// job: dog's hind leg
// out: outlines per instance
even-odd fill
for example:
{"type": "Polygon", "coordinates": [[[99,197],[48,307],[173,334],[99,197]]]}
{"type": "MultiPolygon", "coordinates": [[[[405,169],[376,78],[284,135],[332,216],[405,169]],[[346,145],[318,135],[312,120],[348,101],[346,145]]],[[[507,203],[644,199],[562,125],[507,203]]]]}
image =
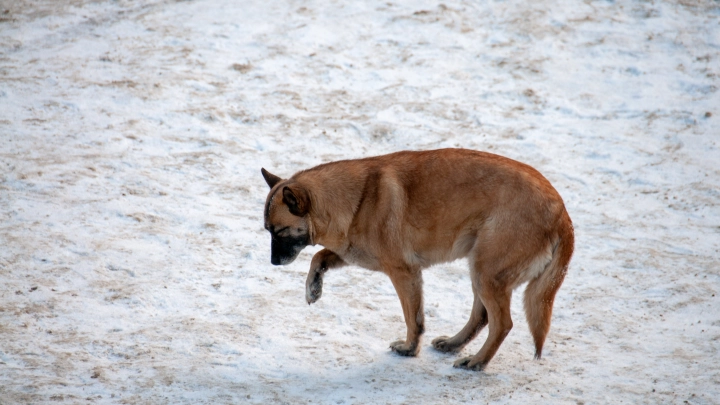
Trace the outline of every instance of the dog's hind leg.
{"type": "Polygon", "coordinates": [[[476,298],[479,298],[486,310],[489,330],[488,337],[479,352],[474,356],[460,359],[454,363],[454,367],[476,370],[482,370],[494,356],[507,335],[513,327],[511,316],[511,299],[514,276],[518,274],[518,267],[517,260],[508,260],[508,255],[501,251],[488,251],[481,253],[476,253],[471,274],[471,279],[476,298]]]}
{"type": "MultiPolygon", "coordinates": [[[[459,351],[479,334],[479,333],[488,323],[488,313],[479,296],[479,292],[475,287],[475,283],[473,283],[474,301],[470,318],[464,328],[453,337],[443,336],[435,338],[432,342],[433,347],[437,350],[443,352],[455,352],[459,351]]],[[[472,272],[472,275],[475,276],[476,272],[472,272]]]]}
{"type": "Polygon", "coordinates": [[[422,277],[420,269],[399,268],[392,271],[387,271],[395,288],[401,302],[407,329],[406,340],[399,340],[391,343],[390,348],[397,353],[404,356],[414,356],[418,353],[420,346],[420,338],[424,331],[424,320],[422,288],[422,277]]]}
{"type": "Polygon", "coordinates": [[[470,369],[479,371],[483,369],[493,357],[509,332],[513,326],[510,311],[510,307],[512,290],[504,285],[499,285],[490,278],[483,278],[480,287],[480,298],[488,313],[489,334],[484,344],[479,352],[474,356],[463,358],[454,363],[454,367],[470,369]]]}
{"type": "Polygon", "coordinates": [[[316,253],[313,257],[308,275],[306,281],[306,301],[311,304],[317,301],[322,296],[323,277],[325,272],[330,269],[344,266],[346,263],[335,253],[327,249],[322,249],[316,253]]]}

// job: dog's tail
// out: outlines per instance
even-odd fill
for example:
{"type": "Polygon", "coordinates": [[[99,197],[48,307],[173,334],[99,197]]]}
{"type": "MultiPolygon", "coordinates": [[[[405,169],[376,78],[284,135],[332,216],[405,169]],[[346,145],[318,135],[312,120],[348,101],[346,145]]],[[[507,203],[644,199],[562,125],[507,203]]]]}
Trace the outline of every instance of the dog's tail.
{"type": "Polygon", "coordinates": [[[544,343],[550,327],[553,305],[555,296],[562,283],[567,272],[568,266],[574,250],[574,232],[572,223],[566,211],[564,211],[558,229],[557,239],[554,246],[551,261],[540,275],[528,283],[524,295],[524,304],[526,316],[535,344],[535,358],[540,360],[544,343]]]}

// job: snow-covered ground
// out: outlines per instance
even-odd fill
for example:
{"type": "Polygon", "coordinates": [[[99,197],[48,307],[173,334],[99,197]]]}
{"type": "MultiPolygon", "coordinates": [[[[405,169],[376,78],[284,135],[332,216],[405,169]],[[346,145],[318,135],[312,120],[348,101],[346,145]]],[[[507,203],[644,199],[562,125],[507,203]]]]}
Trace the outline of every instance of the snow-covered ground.
{"type": "Polygon", "coordinates": [[[718,403],[720,389],[720,2],[707,0],[649,1],[372,1],[212,0],[178,1],[0,0],[0,404],[31,403],[384,403],[718,403]],[[466,263],[460,260],[425,271],[426,335],[418,358],[400,358],[387,345],[406,333],[399,302],[387,276],[351,266],[326,274],[323,298],[311,307],[304,302],[304,283],[313,247],[287,267],[271,267],[262,211],[267,190],[260,167],[285,176],[323,162],[403,150],[460,146],[503,154],[535,166],[551,180],[565,200],[576,229],[576,252],[557,302],[543,360],[536,361],[517,290],[513,307],[514,328],[484,373],[452,369],[452,362],[481,348],[486,330],[459,355],[439,354],[429,346],[433,337],[457,333],[469,316],[472,297],[466,263]]]}

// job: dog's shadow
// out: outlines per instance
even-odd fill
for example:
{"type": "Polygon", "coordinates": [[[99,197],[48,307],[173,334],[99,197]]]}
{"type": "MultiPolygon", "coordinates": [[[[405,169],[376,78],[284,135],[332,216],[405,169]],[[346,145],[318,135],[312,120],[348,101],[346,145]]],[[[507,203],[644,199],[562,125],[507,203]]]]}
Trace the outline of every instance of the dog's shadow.
{"type": "Polygon", "coordinates": [[[446,401],[470,401],[485,397],[487,393],[494,395],[500,392],[506,393],[514,390],[512,380],[506,375],[491,371],[476,372],[452,368],[452,362],[456,356],[438,352],[429,347],[423,347],[423,351],[416,358],[402,357],[388,350],[384,353],[377,353],[377,357],[368,362],[353,364],[341,361],[329,366],[318,363],[302,367],[296,366],[262,370],[235,385],[240,391],[246,392],[245,399],[255,401],[277,401],[289,403],[365,404],[370,403],[442,403],[446,401]]]}

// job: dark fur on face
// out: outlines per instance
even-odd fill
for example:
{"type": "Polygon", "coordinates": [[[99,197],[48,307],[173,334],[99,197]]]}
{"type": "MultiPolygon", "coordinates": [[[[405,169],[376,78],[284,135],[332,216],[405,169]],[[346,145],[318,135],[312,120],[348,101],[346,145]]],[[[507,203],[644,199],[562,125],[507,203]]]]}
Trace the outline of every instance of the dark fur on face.
{"type": "Polygon", "coordinates": [[[306,191],[289,181],[285,181],[263,169],[262,174],[271,190],[266,202],[264,218],[265,222],[265,229],[271,233],[271,264],[276,265],[285,265],[293,262],[303,248],[311,243],[306,215],[308,211],[309,199],[306,191]]]}
{"type": "Polygon", "coordinates": [[[271,263],[274,265],[285,265],[293,262],[303,248],[309,244],[309,239],[307,234],[302,234],[294,236],[285,228],[276,233],[273,228],[269,229],[271,235],[271,263]]]}

